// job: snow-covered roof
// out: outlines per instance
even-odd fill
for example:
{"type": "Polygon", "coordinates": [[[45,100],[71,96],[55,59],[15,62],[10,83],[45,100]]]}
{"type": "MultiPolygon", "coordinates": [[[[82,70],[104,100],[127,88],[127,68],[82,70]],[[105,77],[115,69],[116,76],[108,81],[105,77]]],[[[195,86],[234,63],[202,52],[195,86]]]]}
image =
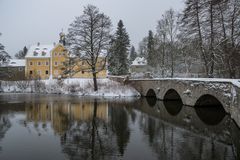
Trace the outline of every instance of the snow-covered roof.
{"type": "Polygon", "coordinates": [[[147,60],[143,57],[137,57],[132,63],[131,65],[147,65],[147,60]]]}
{"type": "Polygon", "coordinates": [[[24,67],[26,63],[27,62],[23,59],[11,59],[8,64],[7,66],[18,67],[24,67]]]}
{"type": "Polygon", "coordinates": [[[0,66],[3,67],[24,67],[26,62],[24,59],[11,59],[9,60],[0,66]]]}
{"type": "Polygon", "coordinates": [[[50,54],[52,50],[55,47],[54,44],[48,45],[41,45],[37,44],[39,45],[32,45],[29,49],[25,58],[50,58],[51,54],[50,54]]]}

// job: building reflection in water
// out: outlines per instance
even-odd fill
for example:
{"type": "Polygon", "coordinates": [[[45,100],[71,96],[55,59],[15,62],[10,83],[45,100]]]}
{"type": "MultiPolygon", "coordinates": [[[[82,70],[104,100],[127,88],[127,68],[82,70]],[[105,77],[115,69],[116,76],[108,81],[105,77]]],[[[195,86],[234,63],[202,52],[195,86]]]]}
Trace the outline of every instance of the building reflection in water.
{"type": "Polygon", "coordinates": [[[20,110],[25,112],[24,122],[22,123],[32,129],[40,130],[39,128],[52,130],[60,141],[61,149],[67,159],[131,159],[138,154],[142,159],[181,160],[189,159],[210,160],[239,159],[239,151],[240,143],[239,139],[240,131],[238,127],[232,122],[229,116],[224,113],[215,112],[211,109],[198,110],[192,107],[183,106],[175,101],[169,102],[157,101],[149,105],[148,99],[141,99],[134,102],[94,100],[79,100],[75,101],[69,100],[60,101],[54,100],[42,100],[38,102],[25,103],[22,107],[14,108],[6,107],[7,112],[0,110],[0,139],[6,132],[11,125],[9,110],[14,114],[20,110]],[[142,153],[137,150],[142,150],[147,151],[142,153]],[[218,114],[214,120],[214,113],[218,114]],[[144,156],[149,151],[148,157],[144,156]]]}
{"type": "MultiPolygon", "coordinates": [[[[94,107],[93,102],[82,102],[76,103],[64,102],[49,102],[51,103],[46,102],[44,102],[39,103],[32,103],[28,106],[26,108],[26,120],[31,122],[31,121],[35,123],[42,123],[44,124],[48,122],[51,122],[53,128],[56,133],[60,135],[64,134],[68,128],[71,123],[75,121],[80,122],[82,122],[91,121],[93,117],[94,111],[94,107]]],[[[108,107],[107,102],[103,103],[99,103],[97,107],[96,117],[105,121],[109,120],[108,119],[108,107]]]]}

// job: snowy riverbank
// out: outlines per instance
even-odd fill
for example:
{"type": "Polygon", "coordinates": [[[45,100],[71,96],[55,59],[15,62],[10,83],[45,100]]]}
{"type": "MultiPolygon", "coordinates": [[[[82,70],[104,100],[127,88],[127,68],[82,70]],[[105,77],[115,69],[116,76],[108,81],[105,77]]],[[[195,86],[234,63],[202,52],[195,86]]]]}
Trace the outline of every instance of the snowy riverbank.
{"type": "Polygon", "coordinates": [[[0,90],[5,93],[37,93],[58,94],[72,94],[82,96],[88,96],[115,97],[132,97],[139,96],[139,94],[135,89],[130,86],[126,85],[123,85],[117,82],[107,79],[98,79],[98,91],[96,92],[93,91],[93,80],[91,79],[66,79],[64,80],[45,80],[23,81],[2,81],[0,90]]]}

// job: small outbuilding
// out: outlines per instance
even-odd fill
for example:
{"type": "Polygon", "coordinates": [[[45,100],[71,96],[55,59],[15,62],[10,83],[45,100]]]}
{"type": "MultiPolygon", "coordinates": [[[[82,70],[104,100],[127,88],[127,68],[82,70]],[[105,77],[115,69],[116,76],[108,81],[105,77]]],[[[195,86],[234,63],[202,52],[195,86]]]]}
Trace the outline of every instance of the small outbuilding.
{"type": "Polygon", "coordinates": [[[149,68],[147,64],[147,60],[143,57],[137,57],[132,63],[130,66],[130,72],[133,73],[141,73],[146,72],[150,69],[149,68]]]}
{"type": "Polygon", "coordinates": [[[26,63],[24,59],[10,59],[9,61],[0,66],[0,80],[13,81],[24,80],[25,78],[25,67],[26,63]]]}

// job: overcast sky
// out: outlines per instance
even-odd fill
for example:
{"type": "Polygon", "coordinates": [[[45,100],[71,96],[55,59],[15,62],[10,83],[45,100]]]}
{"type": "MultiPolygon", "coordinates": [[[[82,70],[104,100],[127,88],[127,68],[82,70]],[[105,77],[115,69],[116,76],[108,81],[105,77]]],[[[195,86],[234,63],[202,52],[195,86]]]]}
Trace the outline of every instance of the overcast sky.
{"type": "Polygon", "coordinates": [[[29,46],[38,42],[42,44],[50,44],[58,41],[60,33],[62,29],[66,32],[69,25],[74,19],[77,16],[82,15],[83,7],[89,4],[96,5],[99,9],[111,18],[114,31],[119,20],[122,19],[125,26],[130,36],[131,42],[137,48],[139,43],[143,37],[147,35],[150,29],[154,30],[158,20],[159,20],[164,12],[170,8],[180,11],[184,8],[184,0],[0,0],[0,31],[2,34],[0,41],[6,47],[6,51],[11,55],[13,55],[25,46],[29,47],[29,46]]]}

